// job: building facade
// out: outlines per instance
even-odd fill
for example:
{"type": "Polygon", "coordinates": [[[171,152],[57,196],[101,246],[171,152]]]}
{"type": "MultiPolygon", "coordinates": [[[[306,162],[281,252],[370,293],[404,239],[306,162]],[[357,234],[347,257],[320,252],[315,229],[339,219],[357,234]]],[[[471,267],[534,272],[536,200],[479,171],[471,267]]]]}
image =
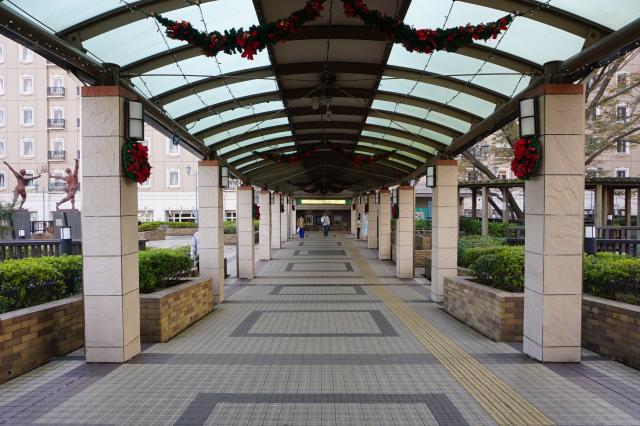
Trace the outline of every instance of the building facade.
{"type": "MultiPolygon", "coordinates": [[[[81,156],[81,82],[71,74],[11,40],[0,36],[0,202],[11,202],[16,181],[14,175],[2,161],[7,161],[17,172],[24,168],[29,176],[42,176],[27,187],[27,201],[24,206],[31,214],[32,221],[49,221],[57,203],[66,195],[64,182],[49,177],[47,171],[53,175],[63,176],[67,167],[73,169],[75,159],[81,156]]],[[[149,125],[145,125],[145,143],[149,148],[152,175],[148,182],[139,186],[138,197],[139,221],[194,221],[197,215],[196,189],[197,185],[197,158],[149,125]]],[[[225,214],[227,219],[235,219],[236,204],[235,191],[231,189],[225,192],[225,214]]],[[[82,162],[80,162],[80,190],[76,196],[76,208],[82,210],[82,162]]],[[[65,204],[60,208],[71,208],[70,204],[65,204]]]]}

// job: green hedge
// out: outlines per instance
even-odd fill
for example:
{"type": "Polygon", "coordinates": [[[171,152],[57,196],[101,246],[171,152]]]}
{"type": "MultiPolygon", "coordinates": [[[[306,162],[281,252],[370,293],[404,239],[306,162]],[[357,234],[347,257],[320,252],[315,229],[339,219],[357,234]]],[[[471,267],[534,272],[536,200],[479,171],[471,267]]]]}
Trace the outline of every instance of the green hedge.
{"type": "Polygon", "coordinates": [[[153,221],[149,222],[146,222],[139,224],[138,229],[139,232],[143,232],[147,231],[156,230],[163,226],[169,228],[176,229],[181,228],[179,229],[187,228],[191,229],[193,228],[197,228],[197,224],[194,222],[170,222],[153,221]]]}
{"type": "Polygon", "coordinates": [[[196,223],[194,222],[168,222],[166,223],[168,227],[168,228],[177,229],[191,229],[196,228],[198,227],[196,223]]]}
{"type": "Polygon", "coordinates": [[[432,224],[431,220],[419,219],[415,219],[415,229],[418,230],[431,230],[432,228],[432,224]]]}
{"type": "Polygon", "coordinates": [[[464,258],[467,251],[473,248],[482,247],[493,247],[505,245],[502,239],[491,237],[471,236],[464,236],[459,238],[458,243],[458,265],[462,266],[469,267],[471,263],[465,263],[464,258]]]}
{"type": "Polygon", "coordinates": [[[506,246],[495,249],[496,250],[487,254],[480,256],[471,264],[470,268],[479,283],[485,285],[504,290],[514,292],[520,292],[524,291],[524,247],[520,246],[506,246]]]}
{"type": "MultiPolygon", "coordinates": [[[[28,307],[61,299],[82,292],[82,256],[63,256],[10,260],[0,263],[0,313],[28,307]]],[[[191,273],[192,263],[189,254],[189,247],[182,247],[173,249],[152,249],[139,253],[140,293],[148,293],[174,285],[183,280],[191,273]]]]}
{"type": "Polygon", "coordinates": [[[141,232],[156,230],[164,223],[162,222],[153,221],[151,222],[145,222],[139,225],[138,227],[138,231],[141,232]]]}
{"type": "Polygon", "coordinates": [[[599,253],[596,255],[585,255],[583,266],[583,281],[584,291],[595,296],[640,305],[640,258],[636,258],[623,255],[619,255],[611,253],[599,253]]]}
{"type": "MultiPolygon", "coordinates": [[[[460,217],[459,222],[459,228],[461,232],[467,235],[481,235],[482,231],[482,227],[481,220],[465,217],[460,217]]],[[[489,236],[499,238],[505,238],[508,228],[514,227],[514,225],[509,223],[489,221],[488,230],[489,236]]]]}
{"type": "MultiPolygon", "coordinates": [[[[237,230],[236,225],[236,221],[233,221],[229,220],[224,222],[224,234],[236,234],[237,230]]],[[[259,229],[260,220],[254,220],[254,231],[258,231],[259,229]]]]}

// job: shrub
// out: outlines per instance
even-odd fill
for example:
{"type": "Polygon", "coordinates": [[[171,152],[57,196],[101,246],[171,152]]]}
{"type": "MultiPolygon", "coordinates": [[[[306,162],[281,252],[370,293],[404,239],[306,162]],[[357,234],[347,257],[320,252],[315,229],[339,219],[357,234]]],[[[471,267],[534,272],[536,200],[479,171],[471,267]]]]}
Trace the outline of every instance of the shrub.
{"type": "Polygon", "coordinates": [[[636,304],[640,304],[640,258],[635,258],[624,255],[619,255],[611,253],[599,253],[593,256],[589,255],[584,256],[583,273],[583,281],[584,291],[595,296],[636,304]]]}
{"type": "Polygon", "coordinates": [[[491,247],[500,246],[504,244],[503,240],[498,238],[477,236],[465,236],[459,238],[458,243],[458,265],[464,266],[463,260],[465,252],[470,249],[476,247],[491,247]]]}
{"type": "Polygon", "coordinates": [[[60,257],[45,257],[38,259],[43,263],[47,264],[51,266],[61,273],[66,287],[65,296],[70,296],[82,292],[82,285],[83,269],[82,256],[64,256],[60,257]]]}
{"type": "Polygon", "coordinates": [[[431,220],[421,219],[415,219],[415,229],[418,230],[430,230],[432,229],[432,225],[431,220]]]}
{"type": "Polygon", "coordinates": [[[236,222],[234,221],[225,221],[224,224],[224,234],[236,234],[236,222]]]}
{"type": "Polygon", "coordinates": [[[459,228],[460,232],[469,235],[481,235],[481,224],[480,220],[466,217],[460,217],[459,222],[459,228]]]}
{"type": "Polygon", "coordinates": [[[459,265],[468,268],[480,257],[486,255],[495,253],[503,249],[506,246],[500,245],[491,245],[485,246],[472,247],[464,251],[461,262],[459,262],[459,265]]]}
{"type": "Polygon", "coordinates": [[[10,260],[0,263],[0,313],[23,308],[65,298],[67,288],[63,274],[52,264],[37,258],[29,258],[31,259],[10,260]]]}
{"type": "Polygon", "coordinates": [[[145,222],[139,225],[138,227],[138,231],[141,232],[150,231],[159,229],[160,226],[163,225],[163,222],[151,221],[153,222],[145,222]]]}
{"type": "Polygon", "coordinates": [[[479,283],[485,285],[504,290],[514,292],[520,292],[524,291],[524,248],[504,246],[492,253],[478,257],[471,266],[471,270],[479,283]]]}
{"type": "Polygon", "coordinates": [[[167,227],[172,229],[197,228],[197,224],[194,222],[166,222],[167,227]]]}
{"type": "Polygon", "coordinates": [[[188,276],[192,267],[192,262],[189,256],[189,247],[182,247],[174,249],[152,249],[139,253],[140,289],[140,293],[150,293],[177,284],[188,276]]]}

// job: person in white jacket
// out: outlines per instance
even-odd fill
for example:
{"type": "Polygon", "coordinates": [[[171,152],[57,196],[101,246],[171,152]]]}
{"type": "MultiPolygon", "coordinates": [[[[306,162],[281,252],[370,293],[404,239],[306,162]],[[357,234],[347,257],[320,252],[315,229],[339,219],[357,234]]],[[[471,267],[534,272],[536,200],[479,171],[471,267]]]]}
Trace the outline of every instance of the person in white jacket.
{"type": "Polygon", "coordinates": [[[329,228],[331,222],[327,212],[325,212],[321,219],[321,223],[323,228],[323,233],[326,238],[328,236],[329,228]]]}
{"type": "Polygon", "coordinates": [[[193,262],[194,266],[198,268],[198,272],[199,270],[199,254],[198,250],[199,238],[199,231],[194,233],[191,243],[190,254],[190,256],[193,262]]]}

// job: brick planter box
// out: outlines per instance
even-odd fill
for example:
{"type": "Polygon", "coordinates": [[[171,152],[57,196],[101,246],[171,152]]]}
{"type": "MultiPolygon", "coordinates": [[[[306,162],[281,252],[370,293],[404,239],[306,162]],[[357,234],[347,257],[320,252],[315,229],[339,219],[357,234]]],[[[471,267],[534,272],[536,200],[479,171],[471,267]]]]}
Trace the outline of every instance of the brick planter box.
{"type": "Polygon", "coordinates": [[[524,293],[512,293],[492,288],[470,281],[471,277],[459,277],[455,279],[445,278],[445,285],[444,308],[448,313],[481,333],[495,341],[522,341],[524,310],[524,293]]]}
{"type": "Polygon", "coordinates": [[[640,369],[640,306],[633,305],[590,296],[584,294],[582,311],[583,315],[582,322],[582,346],[595,352],[640,369]]]}
{"type": "Polygon", "coordinates": [[[237,234],[224,234],[224,244],[227,245],[236,245],[237,243],[237,234]]]}
{"type": "MultiPolygon", "coordinates": [[[[425,261],[428,257],[430,259],[431,254],[431,250],[421,249],[416,249],[414,252],[415,266],[418,267],[425,267],[426,265],[425,261]]],[[[430,260],[429,259],[428,263],[430,268],[431,264],[430,260]]]]}
{"type": "Polygon", "coordinates": [[[166,229],[160,228],[156,230],[147,231],[143,232],[138,232],[138,239],[141,240],[154,241],[158,241],[165,240],[166,233],[166,229]]]}
{"type": "Polygon", "coordinates": [[[168,341],[194,323],[214,310],[214,301],[211,279],[194,279],[185,283],[153,293],[140,295],[141,329],[141,341],[155,343],[168,341]]]}
{"type": "Polygon", "coordinates": [[[48,362],[51,357],[64,355],[83,346],[84,342],[84,308],[82,295],[27,308],[0,314],[0,383],[5,382],[26,372],[48,362]]]}
{"type": "Polygon", "coordinates": [[[167,227],[166,230],[166,236],[193,236],[194,233],[198,231],[198,229],[196,228],[173,228],[167,227]]]}

